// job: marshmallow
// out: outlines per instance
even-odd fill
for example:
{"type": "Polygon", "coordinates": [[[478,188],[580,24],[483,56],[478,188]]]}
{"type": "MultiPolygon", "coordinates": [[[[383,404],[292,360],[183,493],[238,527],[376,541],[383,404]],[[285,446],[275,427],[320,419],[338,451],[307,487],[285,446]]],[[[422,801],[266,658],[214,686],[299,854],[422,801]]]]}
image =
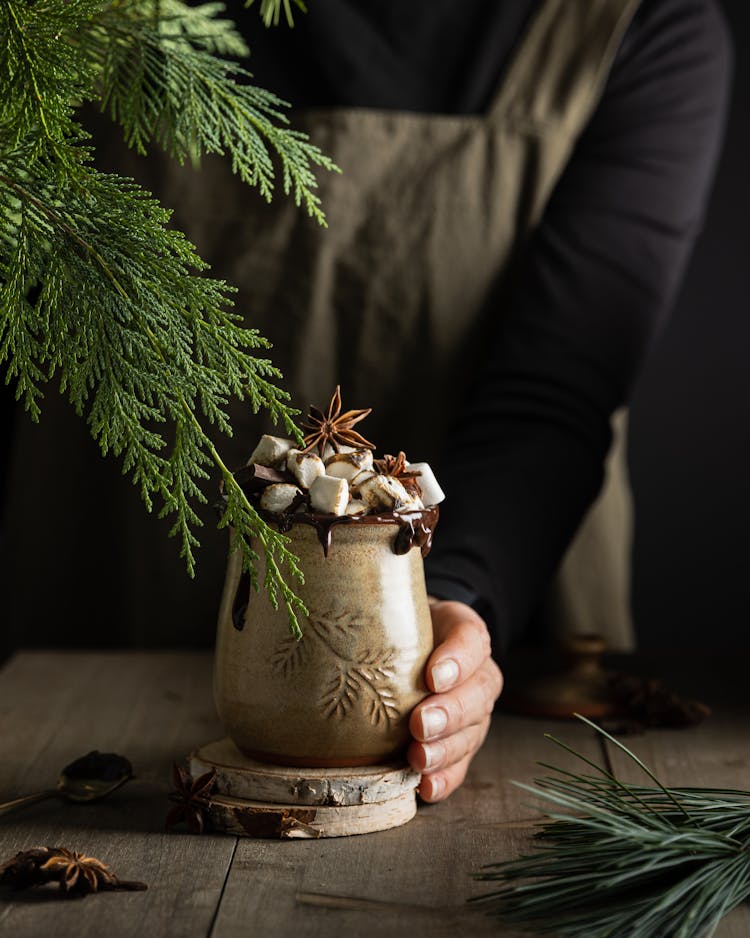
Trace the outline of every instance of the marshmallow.
{"type": "Polygon", "coordinates": [[[430,506],[438,504],[445,499],[445,495],[437,481],[433,472],[428,463],[408,463],[408,470],[420,473],[416,478],[420,488],[424,505],[430,506]]]}
{"type": "Polygon", "coordinates": [[[407,501],[396,509],[395,510],[399,512],[405,512],[419,510],[423,510],[425,506],[421,498],[415,494],[407,490],[407,501]]]}
{"type": "Polygon", "coordinates": [[[247,465],[259,464],[265,466],[275,468],[283,468],[288,452],[296,445],[292,439],[279,438],[269,435],[263,435],[247,461],[247,465]]]}
{"type": "Polygon", "coordinates": [[[376,474],[373,470],[362,470],[350,480],[350,486],[354,492],[362,483],[369,479],[373,478],[376,474]]]}
{"type": "Polygon", "coordinates": [[[293,448],[287,455],[287,467],[302,488],[309,489],[317,478],[325,473],[325,467],[320,457],[312,453],[305,453],[293,448]]]}
{"type": "Polygon", "coordinates": [[[349,489],[347,480],[320,474],[313,482],[310,488],[310,500],[313,510],[322,513],[340,516],[345,514],[349,499],[349,489]]]}
{"type": "Polygon", "coordinates": [[[335,450],[330,443],[326,443],[324,446],[322,457],[325,462],[334,455],[339,454],[347,454],[355,451],[358,447],[342,444],[337,444],[339,450],[335,450]]]}
{"type": "Polygon", "coordinates": [[[301,491],[294,485],[287,483],[274,483],[265,488],[260,497],[259,504],[260,508],[267,511],[275,513],[280,513],[289,510],[297,498],[302,496],[301,491]]]}
{"type": "Polygon", "coordinates": [[[367,511],[367,504],[360,499],[352,498],[346,507],[345,514],[348,515],[356,515],[364,513],[367,511]]]}
{"type": "Polygon", "coordinates": [[[375,510],[380,509],[393,510],[407,506],[412,498],[406,491],[401,482],[391,476],[376,474],[357,485],[357,494],[370,508],[375,510]]]}
{"type": "Polygon", "coordinates": [[[371,470],[373,463],[373,455],[370,449],[361,449],[346,453],[335,454],[325,461],[326,474],[335,477],[351,480],[363,470],[371,470]]]}

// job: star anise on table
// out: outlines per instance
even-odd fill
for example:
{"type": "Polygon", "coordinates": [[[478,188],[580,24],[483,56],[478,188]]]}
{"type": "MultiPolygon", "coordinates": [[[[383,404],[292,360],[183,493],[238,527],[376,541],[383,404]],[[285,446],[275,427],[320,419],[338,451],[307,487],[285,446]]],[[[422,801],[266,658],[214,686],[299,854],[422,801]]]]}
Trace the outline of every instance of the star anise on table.
{"type": "Polygon", "coordinates": [[[341,409],[342,405],[341,401],[340,386],[337,385],[326,413],[314,406],[310,406],[306,421],[302,423],[303,429],[310,431],[304,437],[304,452],[310,452],[317,447],[320,457],[324,455],[327,444],[338,454],[341,445],[374,449],[374,445],[351,428],[371,412],[371,408],[356,410],[350,410],[342,414],[341,409]]]}
{"type": "Polygon", "coordinates": [[[110,886],[115,880],[114,874],[99,860],[81,853],[62,848],[56,848],[52,855],[41,865],[41,870],[60,883],[60,888],[65,892],[70,892],[78,887],[79,891],[86,893],[98,891],[100,885],[110,886]]]}
{"type": "Polygon", "coordinates": [[[202,833],[204,829],[210,804],[210,795],[215,785],[217,774],[215,768],[193,780],[189,773],[177,764],[173,764],[173,777],[175,789],[170,795],[170,800],[176,802],[175,806],[168,812],[165,824],[166,828],[170,828],[184,821],[190,833],[202,833]]]}
{"type": "Polygon", "coordinates": [[[62,847],[41,847],[19,852],[0,867],[0,883],[19,889],[55,882],[59,884],[60,891],[67,897],[81,897],[104,890],[144,890],[148,887],[142,882],[120,880],[106,865],[96,858],[62,847]]]}
{"type": "Polygon", "coordinates": [[[373,466],[377,473],[395,478],[403,485],[406,490],[417,496],[421,496],[421,489],[417,480],[420,473],[409,469],[406,463],[405,453],[401,450],[396,457],[386,454],[382,459],[374,460],[373,466]]]}

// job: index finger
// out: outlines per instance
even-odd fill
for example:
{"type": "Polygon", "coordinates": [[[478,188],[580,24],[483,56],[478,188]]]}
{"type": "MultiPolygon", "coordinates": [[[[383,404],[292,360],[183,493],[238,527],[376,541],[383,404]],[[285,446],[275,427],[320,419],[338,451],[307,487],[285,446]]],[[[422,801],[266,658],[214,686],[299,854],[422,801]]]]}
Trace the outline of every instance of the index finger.
{"type": "Polygon", "coordinates": [[[428,688],[434,693],[440,693],[463,682],[472,675],[491,654],[490,636],[484,620],[470,607],[460,602],[436,601],[431,604],[431,609],[436,647],[426,664],[425,677],[428,688]]]}

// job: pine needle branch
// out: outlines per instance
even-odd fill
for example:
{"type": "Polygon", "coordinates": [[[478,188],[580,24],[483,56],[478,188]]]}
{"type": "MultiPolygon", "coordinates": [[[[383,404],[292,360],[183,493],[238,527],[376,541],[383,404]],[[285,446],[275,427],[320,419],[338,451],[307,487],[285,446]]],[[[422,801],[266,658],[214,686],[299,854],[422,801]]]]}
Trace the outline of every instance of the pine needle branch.
{"type": "Polygon", "coordinates": [[[252,537],[256,538],[263,551],[266,571],[263,584],[273,608],[278,608],[279,593],[287,611],[291,633],[297,639],[301,638],[302,633],[298,623],[298,614],[307,615],[305,606],[289,585],[281,570],[285,565],[291,575],[300,582],[304,582],[304,577],[296,558],[286,547],[290,539],[264,523],[233,476],[225,467],[224,472],[224,493],[226,501],[226,508],[219,526],[233,528],[232,548],[241,550],[243,557],[243,569],[249,572],[253,589],[259,589],[256,565],[258,557],[252,546],[252,537]]]}
{"type": "Polygon", "coordinates": [[[68,3],[48,2],[34,6],[14,0],[5,0],[0,6],[0,86],[4,92],[0,97],[0,155],[24,146],[29,160],[44,159],[56,179],[63,180],[74,175],[84,153],[78,148],[82,132],[73,115],[76,105],[92,97],[93,73],[88,65],[69,43],[59,40],[63,36],[72,35],[84,28],[101,6],[96,0],[72,0],[68,3]]]}
{"type": "Polygon", "coordinates": [[[235,528],[234,543],[258,587],[254,564],[264,555],[264,584],[274,605],[283,600],[293,633],[299,635],[297,615],[305,609],[289,583],[303,576],[285,538],[261,520],[224,464],[207,427],[230,436],[229,398],[246,402],[255,412],[262,408],[294,438],[302,439],[277,369],[257,352],[270,344],[231,311],[233,288],[204,274],[206,266],[183,234],[168,226],[170,214],[132,180],[98,172],[74,110],[85,100],[98,98],[122,124],[130,143],[141,149],[154,140],[180,160],[206,153],[226,153],[240,177],[270,199],[278,159],[283,188],[323,224],[312,168],[336,169],[303,135],[287,128],[283,102],[261,89],[236,83],[248,74],[223,56],[241,56],[248,50],[216,2],[193,7],[175,0],[43,0],[34,4],[5,0],[0,9],[0,365],[33,419],[38,419],[46,383],[56,378],[78,413],[85,417],[102,453],[117,456],[150,511],[158,500],[160,517],[168,517],[190,574],[194,573],[199,518],[196,507],[207,500],[202,488],[213,464],[222,474],[227,504],[221,525],[235,528]]]}
{"type": "MultiPolygon", "coordinates": [[[[260,0],[260,14],[266,26],[277,26],[280,21],[281,12],[283,8],[287,23],[291,28],[294,24],[293,19],[293,14],[290,0],[260,0]]],[[[301,11],[306,12],[306,6],[303,0],[293,0],[294,3],[301,11]]],[[[246,0],[246,7],[252,6],[255,0],[246,0]]]]}
{"type": "MultiPolygon", "coordinates": [[[[555,774],[521,787],[553,806],[536,832],[537,850],[514,860],[488,865],[476,878],[497,884],[495,891],[473,899],[503,921],[534,932],[599,938],[708,938],[726,913],[750,896],[750,792],[693,788],[666,788],[634,753],[618,742],[618,747],[656,782],[655,787],[628,785],[602,769],[602,776],[580,775],[550,766],[555,774]]],[[[591,766],[591,761],[565,744],[561,746],[591,766]]],[[[610,736],[588,720],[584,721],[606,737],[610,736]]]]}
{"type": "MultiPolygon", "coordinates": [[[[161,226],[169,215],[129,181],[94,174],[77,197],[109,206],[105,218],[93,218],[69,195],[65,215],[52,199],[45,180],[27,176],[24,187],[12,182],[0,160],[0,198],[15,197],[22,207],[13,272],[0,293],[0,361],[9,359],[9,374],[31,374],[49,379],[60,370],[61,384],[80,414],[87,409],[91,431],[103,452],[123,457],[123,471],[130,473],[150,511],[155,495],[165,503],[159,516],[176,515],[171,534],[179,534],[189,571],[194,572],[195,528],[201,523],[190,503],[207,501],[195,481],[207,478],[206,465],[216,463],[226,480],[226,468],[195,415],[196,405],[219,428],[230,433],[226,389],[255,408],[263,406],[299,437],[284,393],[270,381],[279,374],[269,361],[245,354],[251,349],[268,344],[253,331],[240,328],[235,317],[220,307],[227,302],[228,290],[222,282],[188,276],[187,262],[200,263],[180,234],[161,226]],[[158,255],[128,241],[133,220],[152,223],[162,236],[158,255]],[[70,350],[79,350],[78,356],[58,355],[38,342],[38,335],[58,334],[65,329],[70,350]],[[42,264],[52,273],[33,308],[25,298],[25,285],[43,278],[42,264]],[[167,439],[150,425],[168,424],[175,428],[171,453],[166,457],[167,439]],[[66,313],[76,299],[86,315],[71,319],[66,313]],[[4,313],[10,307],[25,310],[27,316],[4,313]],[[102,275],[92,277],[91,263],[102,275]],[[161,316],[165,307],[173,316],[161,316]]],[[[241,513],[242,491],[227,519],[259,540],[266,556],[268,588],[280,590],[290,609],[301,609],[282,579],[277,560],[288,561],[291,555],[282,548],[286,540],[270,532],[248,504],[241,513]]],[[[255,557],[244,534],[238,541],[249,563],[255,557]]],[[[32,383],[26,388],[32,408],[42,391],[32,383]]],[[[297,575],[296,563],[290,563],[290,573],[297,575]]]]}
{"type": "Polygon", "coordinates": [[[243,182],[255,186],[268,201],[272,196],[275,176],[274,155],[280,163],[282,189],[324,226],[313,166],[335,172],[336,166],[303,134],[287,128],[286,103],[272,93],[245,83],[252,75],[239,65],[216,54],[219,48],[241,55],[245,44],[230,27],[216,29],[227,21],[215,19],[221,5],[206,4],[193,8],[178,0],[162,0],[159,20],[136,15],[140,5],[132,1],[106,7],[77,39],[92,68],[99,73],[102,86],[101,106],[123,127],[126,142],[144,155],[152,141],[180,162],[213,153],[227,156],[234,171],[243,182]]]}

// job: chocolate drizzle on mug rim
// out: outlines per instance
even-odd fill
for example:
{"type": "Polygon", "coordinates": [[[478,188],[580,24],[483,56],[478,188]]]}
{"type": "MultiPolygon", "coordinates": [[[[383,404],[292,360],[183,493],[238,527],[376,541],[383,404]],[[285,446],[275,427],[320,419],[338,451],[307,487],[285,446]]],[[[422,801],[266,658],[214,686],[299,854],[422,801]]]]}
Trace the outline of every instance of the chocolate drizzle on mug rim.
{"type": "MultiPolygon", "coordinates": [[[[391,512],[376,515],[338,516],[300,512],[279,515],[266,512],[259,512],[265,520],[278,526],[280,532],[286,533],[296,524],[304,524],[314,527],[325,556],[329,555],[334,528],[341,525],[358,526],[371,524],[399,526],[392,543],[392,549],[396,555],[407,554],[414,546],[418,547],[424,558],[431,549],[434,530],[439,517],[438,505],[427,508],[395,513],[391,512]]],[[[239,631],[243,631],[251,586],[249,573],[243,571],[234,598],[232,612],[233,626],[239,631]]]]}
{"type": "Polygon", "coordinates": [[[260,512],[266,522],[276,525],[281,533],[288,533],[295,524],[303,524],[311,526],[315,529],[325,556],[329,555],[333,537],[333,529],[339,526],[386,525],[398,525],[398,530],[394,538],[392,546],[394,553],[398,555],[406,554],[415,546],[419,547],[422,556],[426,557],[431,548],[434,530],[439,517],[438,505],[422,509],[407,510],[400,512],[386,512],[379,514],[368,514],[341,516],[302,512],[283,514],[260,512]]]}

